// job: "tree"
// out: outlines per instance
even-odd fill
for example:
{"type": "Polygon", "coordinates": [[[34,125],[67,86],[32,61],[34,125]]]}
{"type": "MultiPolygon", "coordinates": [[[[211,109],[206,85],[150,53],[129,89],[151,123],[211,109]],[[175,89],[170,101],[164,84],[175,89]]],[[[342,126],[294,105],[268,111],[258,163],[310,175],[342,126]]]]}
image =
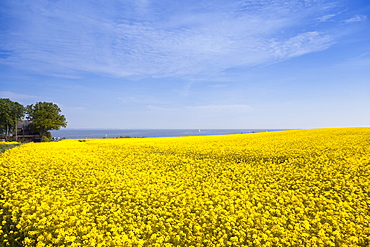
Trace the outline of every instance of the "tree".
{"type": "Polygon", "coordinates": [[[46,102],[37,102],[36,104],[32,104],[27,106],[27,110],[28,118],[32,120],[30,126],[32,130],[39,132],[41,141],[46,133],[50,130],[58,130],[62,127],[67,127],[67,122],[65,116],[61,114],[61,110],[57,104],[46,102]]]}
{"type": "Polygon", "coordinates": [[[17,123],[24,117],[25,113],[25,107],[19,103],[18,102],[14,102],[7,98],[1,98],[0,101],[0,133],[6,135],[7,139],[11,133],[15,134],[17,131],[17,123]]]}

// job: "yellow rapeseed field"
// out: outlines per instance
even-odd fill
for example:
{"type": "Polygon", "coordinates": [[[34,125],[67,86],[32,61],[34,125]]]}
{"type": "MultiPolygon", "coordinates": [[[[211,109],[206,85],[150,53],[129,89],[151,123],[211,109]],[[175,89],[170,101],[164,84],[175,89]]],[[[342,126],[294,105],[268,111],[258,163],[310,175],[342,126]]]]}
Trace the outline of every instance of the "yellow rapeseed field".
{"type": "Polygon", "coordinates": [[[25,144],[7,151],[0,156],[0,246],[14,246],[21,241],[23,246],[344,246],[370,246],[370,128],[334,129],[301,130],[217,136],[158,138],[64,140],[59,142],[25,144]]]}

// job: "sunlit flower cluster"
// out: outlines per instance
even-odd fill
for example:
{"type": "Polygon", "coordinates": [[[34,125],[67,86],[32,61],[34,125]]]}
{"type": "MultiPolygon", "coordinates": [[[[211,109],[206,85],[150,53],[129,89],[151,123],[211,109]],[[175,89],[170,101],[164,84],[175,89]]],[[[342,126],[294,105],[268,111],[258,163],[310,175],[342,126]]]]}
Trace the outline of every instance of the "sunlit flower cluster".
{"type": "Polygon", "coordinates": [[[4,246],[20,241],[25,246],[344,246],[370,246],[370,128],[336,129],[299,130],[219,136],[157,138],[63,140],[59,142],[26,144],[7,151],[0,157],[0,242],[4,246]]]}

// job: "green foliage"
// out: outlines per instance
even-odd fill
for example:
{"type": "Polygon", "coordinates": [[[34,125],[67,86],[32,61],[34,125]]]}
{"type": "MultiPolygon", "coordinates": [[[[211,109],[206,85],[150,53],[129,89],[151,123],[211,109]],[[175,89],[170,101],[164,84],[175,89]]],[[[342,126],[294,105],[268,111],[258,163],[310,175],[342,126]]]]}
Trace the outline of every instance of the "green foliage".
{"type": "Polygon", "coordinates": [[[36,104],[32,104],[27,106],[27,113],[29,118],[33,120],[31,124],[31,129],[40,133],[40,136],[42,140],[44,136],[49,130],[58,130],[62,127],[67,127],[67,122],[65,116],[61,114],[61,109],[56,104],[48,102],[37,102],[36,104]]]}
{"type": "Polygon", "coordinates": [[[0,144],[0,153],[2,153],[9,149],[13,148],[22,144],[0,144]]]}
{"type": "Polygon", "coordinates": [[[42,138],[42,142],[48,142],[52,141],[52,134],[50,132],[46,132],[44,136],[42,138]]]}
{"type": "Polygon", "coordinates": [[[4,134],[8,139],[10,133],[15,133],[17,130],[17,122],[20,121],[25,114],[25,107],[20,104],[21,103],[11,101],[10,99],[6,98],[1,98],[0,101],[0,134],[4,134]]]}
{"type": "Polygon", "coordinates": [[[18,136],[17,140],[16,141],[20,143],[27,143],[32,142],[32,140],[24,138],[18,136]]]}

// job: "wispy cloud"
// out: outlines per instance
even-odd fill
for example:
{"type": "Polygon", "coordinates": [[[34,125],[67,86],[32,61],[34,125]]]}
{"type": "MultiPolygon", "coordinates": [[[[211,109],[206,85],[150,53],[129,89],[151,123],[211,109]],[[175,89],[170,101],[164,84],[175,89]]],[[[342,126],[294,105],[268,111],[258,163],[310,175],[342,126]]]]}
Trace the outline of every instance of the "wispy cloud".
{"type": "Polygon", "coordinates": [[[367,18],[367,16],[365,15],[357,15],[353,16],[353,17],[346,20],[344,21],[347,23],[361,22],[366,20],[367,18]]]}
{"type": "MultiPolygon", "coordinates": [[[[44,74],[73,76],[80,73],[89,72],[117,77],[154,77],[177,76],[218,72],[234,66],[252,66],[275,62],[284,59],[326,49],[333,41],[333,37],[323,30],[300,31],[299,26],[315,21],[328,20],[334,14],[328,14],[318,20],[314,12],[324,13],[328,11],[324,1],[303,1],[290,0],[289,4],[279,1],[231,1],[226,4],[221,1],[212,2],[204,1],[186,1],[180,5],[171,1],[155,2],[145,0],[130,2],[111,1],[109,4],[97,1],[94,6],[87,2],[51,2],[44,0],[36,0],[29,4],[9,2],[9,16],[15,19],[17,24],[2,37],[1,49],[10,51],[5,58],[0,60],[0,64],[14,66],[44,74]],[[291,35],[280,35],[285,32],[291,35]]],[[[362,20],[365,16],[357,16],[346,21],[351,22],[362,20]]]]}
{"type": "Polygon", "coordinates": [[[6,91],[0,91],[0,98],[9,98],[14,101],[20,101],[27,100],[36,99],[40,98],[38,96],[22,94],[6,91]]]}
{"type": "Polygon", "coordinates": [[[336,14],[326,14],[328,15],[321,16],[318,18],[316,19],[320,22],[325,22],[331,20],[334,16],[335,18],[336,14]]]}
{"type": "Polygon", "coordinates": [[[148,104],[147,109],[155,111],[170,112],[183,112],[185,111],[190,112],[211,114],[218,113],[246,113],[252,111],[253,109],[251,106],[247,105],[214,105],[192,106],[186,106],[175,108],[162,107],[150,105],[149,106],[148,104]]]}
{"type": "Polygon", "coordinates": [[[117,97],[117,101],[118,100],[125,103],[135,101],[133,102],[138,102],[139,100],[132,96],[128,97],[117,97]]]}
{"type": "Polygon", "coordinates": [[[318,51],[323,50],[329,47],[333,42],[333,37],[327,34],[315,31],[313,32],[309,32],[301,33],[289,39],[284,42],[270,42],[270,50],[274,56],[278,59],[283,59],[303,55],[309,53],[318,51]]]}
{"type": "Polygon", "coordinates": [[[190,94],[190,90],[192,86],[194,83],[194,81],[190,80],[190,81],[186,83],[184,87],[180,90],[176,90],[174,91],[180,95],[180,96],[185,97],[189,95],[190,94]]]}

